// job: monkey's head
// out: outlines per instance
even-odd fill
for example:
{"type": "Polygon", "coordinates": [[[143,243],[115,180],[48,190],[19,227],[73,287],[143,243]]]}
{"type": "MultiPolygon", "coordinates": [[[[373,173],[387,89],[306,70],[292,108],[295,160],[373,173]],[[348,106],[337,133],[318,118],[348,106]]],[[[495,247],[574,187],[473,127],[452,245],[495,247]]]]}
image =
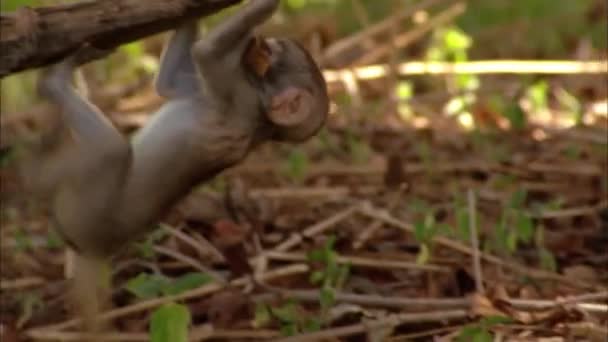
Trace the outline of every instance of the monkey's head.
{"type": "Polygon", "coordinates": [[[329,101],[326,84],[320,70],[308,52],[296,42],[288,39],[271,39],[253,38],[243,56],[243,63],[252,80],[259,91],[261,105],[270,127],[270,139],[280,141],[301,142],[316,134],[325,122],[329,109],[329,101]]]}

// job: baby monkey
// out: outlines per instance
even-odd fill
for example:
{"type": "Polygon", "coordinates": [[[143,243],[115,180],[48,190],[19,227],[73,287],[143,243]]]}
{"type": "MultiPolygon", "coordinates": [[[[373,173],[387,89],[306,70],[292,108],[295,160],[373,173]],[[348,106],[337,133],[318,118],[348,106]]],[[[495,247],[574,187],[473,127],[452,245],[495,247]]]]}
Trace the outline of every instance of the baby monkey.
{"type": "Polygon", "coordinates": [[[329,104],[326,85],[319,69],[307,51],[292,40],[255,37],[253,30],[272,16],[280,0],[250,0],[245,6],[209,33],[204,39],[196,41],[197,27],[195,22],[186,23],[175,31],[165,47],[155,84],[157,92],[168,100],[129,142],[98,109],[79,95],[71,86],[72,73],[77,66],[77,56],[73,56],[45,70],[39,85],[40,93],[60,109],[60,130],[70,138],[38,158],[35,170],[28,171],[29,184],[50,193],[53,216],[58,232],[80,257],[92,260],[107,260],[128,244],[151,230],[155,222],[197,185],[243,160],[252,149],[266,141],[301,142],[316,134],[326,120],[329,104]]]}
{"type": "Polygon", "coordinates": [[[295,42],[285,39],[264,39],[253,36],[253,29],[268,19],[277,8],[280,0],[251,0],[241,10],[221,24],[201,40],[195,41],[197,33],[196,23],[190,22],[177,29],[166,45],[155,84],[157,92],[168,100],[141,130],[137,132],[130,143],[99,110],[76,93],[70,84],[77,57],[73,56],[46,70],[39,84],[40,93],[61,109],[61,124],[72,138],[51,155],[43,156],[36,169],[41,172],[30,174],[30,181],[53,192],[52,209],[58,230],[72,248],[82,255],[105,258],[114,254],[131,241],[150,231],[154,223],[195,186],[243,160],[251,149],[266,141],[301,142],[314,135],[324,123],[328,110],[327,90],[321,72],[307,52],[295,42]]]}

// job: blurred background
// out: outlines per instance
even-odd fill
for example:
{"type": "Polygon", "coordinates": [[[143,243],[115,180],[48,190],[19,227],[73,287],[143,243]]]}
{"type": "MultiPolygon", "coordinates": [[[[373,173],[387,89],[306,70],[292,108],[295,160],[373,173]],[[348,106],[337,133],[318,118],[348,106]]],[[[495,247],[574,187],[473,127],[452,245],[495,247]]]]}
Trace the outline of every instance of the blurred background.
{"type": "MultiPolygon", "coordinates": [[[[578,294],[608,286],[608,161],[607,2],[603,0],[371,0],[284,0],[280,12],[260,30],[263,34],[293,37],[304,44],[324,70],[332,102],[329,120],[318,136],[299,146],[269,144],[259,149],[243,163],[197,189],[164,223],[176,229],[214,241],[241,230],[254,229],[264,250],[271,250],[295,231],[310,233],[289,252],[282,250],[270,257],[270,266],[309,265],[309,271],[284,277],[280,284],[287,288],[308,287],[344,291],[416,298],[460,296],[479,291],[474,285],[479,278],[468,255],[441,238],[496,256],[493,262],[485,258],[483,275],[490,297],[500,294],[532,300],[578,294]],[[402,262],[401,266],[374,267],[352,258],[402,262]],[[327,266],[349,265],[348,276],[328,273],[327,266]],[[329,251],[320,262],[301,257],[312,251],[329,251]],[[324,230],[305,230],[335,217],[324,230]],[[524,272],[504,265],[515,262],[529,268],[524,272]],[[234,204],[228,214],[222,200],[228,198],[234,204]],[[230,222],[230,228],[218,228],[217,221],[230,222]],[[441,271],[429,271],[424,265],[440,267],[441,271]],[[322,283],[308,279],[315,273],[322,283]]],[[[63,244],[50,227],[47,216],[21,192],[17,168],[20,147],[41,132],[50,107],[35,92],[37,69],[6,77],[1,82],[1,132],[2,230],[2,297],[0,318],[20,329],[64,316],[34,316],[31,307],[48,307],[60,298],[45,285],[62,280],[63,244]]],[[[106,59],[82,67],[90,98],[126,135],[138,130],[162,103],[152,86],[166,32],[123,46],[106,59]]],[[[153,262],[164,276],[178,278],[193,267],[162,252],[168,249],[192,257],[198,253],[161,227],[160,233],[142,243],[128,258],[153,262]]],[[[138,278],[146,267],[131,265],[115,277],[116,287],[131,284],[120,297],[122,304],[144,298],[134,278],[149,285],[155,280],[138,278]]],[[[270,317],[264,326],[293,333],[307,331],[301,321],[287,314],[282,320],[270,317]]],[[[219,322],[190,309],[195,320],[230,326],[258,316],[251,310],[219,322]]],[[[313,317],[329,303],[306,304],[297,301],[289,307],[303,317],[313,317]]],[[[53,5],[61,2],[2,0],[1,11],[13,11],[19,6],[53,5]]],[[[441,333],[497,334],[488,324],[464,331],[462,322],[441,333]]],[[[438,327],[431,324],[390,330],[393,338],[438,327]]],[[[316,330],[359,321],[349,316],[333,321],[323,315],[316,330]]],[[[234,8],[201,21],[202,32],[224,19],[234,8]]],[[[605,332],[606,311],[600,319],[588,319],[599,334],[605,332]]],[[[240,238],[245,254],[240,259],[256,255],[250,239],[240,238]]],[[[226,261],[198,261],[223,270],[226,261]]],[[[587,322],[587,318],[561,318],[563,324],[587,322]]],[[[552,325],[543,333],[559,335],[559,329],[552,325]]],[[[517,314],[500,313],[522,323],[517,314]]],[[[268,304],[268,308],[286,308],[280,304],[268,304]]]]}

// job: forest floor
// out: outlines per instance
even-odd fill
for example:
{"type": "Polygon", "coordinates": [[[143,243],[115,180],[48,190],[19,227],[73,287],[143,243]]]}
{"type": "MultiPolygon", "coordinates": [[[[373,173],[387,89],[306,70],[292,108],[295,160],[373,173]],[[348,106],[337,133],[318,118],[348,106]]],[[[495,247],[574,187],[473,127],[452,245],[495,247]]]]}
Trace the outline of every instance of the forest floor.
{"type": "MultiPolygon", "coordinates": [[[[148,341],[151,325],[170,330],[188,326],[190,340],[247,341],[606,341],[608,334],[608,94],[605,74],[540,75],[532,73],[523,75],[465,75],[385,75],[377,79],[353,80],[346,77],[329,82],[333,110],[323,131],[300,146],[268,144],[255,151],[245,161],[198,188],[164,218],[158,229],[117,257],[111,268],[111,306],[101,316],[112,324],[99,335],[109,341],[148,341]],[[479,88],[453,88],[461,81],[479,88]],[[395,97],[386,89],[401,89],[395,97]]],[[[24,194],[12,152],[33,119],[48,116],[49,108],[42,104],[22,113],[3,113],[0,152],[1,209],[0,250],[0,336],[3,341],[81,341],[87,339],[74,315],[69,295],[70,259],[66,246],[56,234],[42,204],[24,194]]],[[[154,93],[149,77],[130,84],[117,76],[114,84],[91,85],[91,98],[125,134],[140,128],[162,101],[154,93]]],[[[455,5],[439,15],[400,35],[412,54],[424,55],[417,43],[426,33],[463,13],[463,5],[455,5]]],[[[474,46],[479,50],[498,51],[527,47],[517,22],[474,46]]],[[[354,42],[355,51],[377,64],[385,60],[391,47],[382,38],[371,48],[359,49],[365,39],[354,42]]],[[[584,56],[589,46],[583,38],[571,60],[605,60],[605,54],[584,56]]],[[[150,64],[150,56],[160,54],[160,40],[148,40],[154,51],[131,59],[150,64]]],[[[452,36],[463,53],[468,50],[467,38],[452,30],[452,36]]],[[[134,66],[118,58],[119,75],[133,73],[134,66]]],[[[85,76],[103,74],[92,67],[85,76]]]]}
{"type": "MultiPolygon", "coordinates": [[[[464,130],[454,118],[436,117],[419,127],[411,123],[379,125],[377,119],[349,124],[340,114],[333,115],[321,136],[300,147],[271,145],[261,148],[240,165],[225,172],[210,184],[203,185],[169,214],[157,231],[116,260],[112,277],[113,309],[106,313],[118,331],[105,336],[115,340],[146,340],[147,313],[176,301],[187,305],[193,323],[192,337],[225,340],[272,339],[286,334],[307,333],[287,340],[354,340],[367,334],[371,341],[398,341],[435,336],[487,340],[490,333],[511,340],[572,336],[603,340],[608,316],[608,199],[607,117],[594,116],[593,122],[560,130],[532,122],[519,130],[500,129],[500,118],[480,105],[472,112],[484,126],[474,130],[464,130]]],[[[19,196],[11,163],[2,168],[3,195],[0,318],[7,336],[27,334],[38,339],[81,340],[68,309],[64,246],[50,228],[49,220],[19,196]]]]}

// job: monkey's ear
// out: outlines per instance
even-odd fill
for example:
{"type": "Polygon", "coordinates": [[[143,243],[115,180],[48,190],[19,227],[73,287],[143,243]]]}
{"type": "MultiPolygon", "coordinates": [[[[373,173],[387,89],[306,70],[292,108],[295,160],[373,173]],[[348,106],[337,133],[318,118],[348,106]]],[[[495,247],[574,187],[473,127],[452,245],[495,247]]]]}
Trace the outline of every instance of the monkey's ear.
{"type": "Polygon", "coordinates": [[[301,88],[290,86],[290,87],[273,96],[271,100],[271,105],[268,111],[267,116],[271,122],[279,126],[289,127],[290,126],[296,126],[308,120],[312,112],[314,98],[310,92],[301,88]]]}
{"type": "Polygon", "coordinates": [[[255,75],[261,78],[264,77],[270,66],[271,62],[271,51],[264,39],[258,38],[257,37],[252,39],[247,48],[243,57],[243,61],[246,66],[252,70],[255,75]]]}

